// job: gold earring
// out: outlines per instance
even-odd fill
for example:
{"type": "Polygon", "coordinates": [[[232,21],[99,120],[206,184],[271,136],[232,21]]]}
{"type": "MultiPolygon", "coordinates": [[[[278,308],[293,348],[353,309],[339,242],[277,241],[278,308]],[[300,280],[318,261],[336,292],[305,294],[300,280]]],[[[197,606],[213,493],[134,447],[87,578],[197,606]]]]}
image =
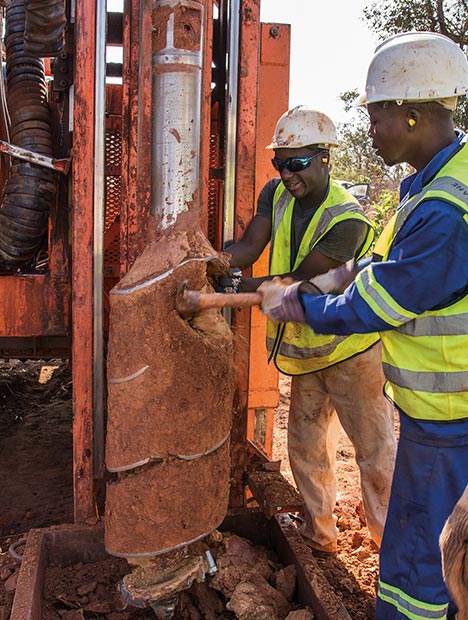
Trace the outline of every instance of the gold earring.
{"type": "Polygon", "coordinates": [[[408,120],[408,124],[410,127],[414,127],[412,126],[416,125],[416,120],[411,118],[408,120]]]}
{"type": "Polygon", "coordinates": [[[322,159],[322,163],[328,163],[328,159],[327,157],[323,157],[322,159]]]}

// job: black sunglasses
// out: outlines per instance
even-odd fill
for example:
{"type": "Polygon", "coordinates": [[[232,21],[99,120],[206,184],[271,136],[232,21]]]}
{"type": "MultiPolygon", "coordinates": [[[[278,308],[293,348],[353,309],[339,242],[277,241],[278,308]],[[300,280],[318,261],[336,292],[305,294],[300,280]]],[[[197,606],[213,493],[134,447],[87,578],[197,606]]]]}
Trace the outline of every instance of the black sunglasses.
{"type": "Polygon", "coordinates": [[[309,167],[313,159],[325,152],[323,150],[311,156],[307,157],[293,157],[283,160],[276,157],[271,160],[272,164],[275,169],[281,173],[285,167],[291,173],[299,172],[309,167]]]}

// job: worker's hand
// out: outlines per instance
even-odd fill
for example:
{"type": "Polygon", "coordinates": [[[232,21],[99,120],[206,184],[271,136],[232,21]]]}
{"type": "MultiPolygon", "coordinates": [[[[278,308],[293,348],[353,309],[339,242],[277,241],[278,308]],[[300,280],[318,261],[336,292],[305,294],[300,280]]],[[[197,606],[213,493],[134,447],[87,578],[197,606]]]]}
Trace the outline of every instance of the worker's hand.
{"type": "Polygon", "coordinates": [[[276,322],[286,322],[290,321],[301,322],[305,322],[304,312],[301,304],[298,298],[298,290],[301,282],[296,282],[292,284],[288,284],[278,276],[272,280],[263,282],[256,291],[262,293],[262,300],[260,308],[263,313],[276,322]]]}
{"type": "Polygon", "coordinates": [[[237,268],[230,268],[227,272],[222,275],[218,280],[217,285],[215,288],[217,292],[226,293],[238,293],[241,289],[241,285],[242,271],[237,268]]]}
{"type": "Polygon", "coordinates": [[[231,254],[224,252],[218,252],[210,257],[207,263],[207,275],[210,280],[214,281],[220,277],[228,271],[230,267],[230,263],[232,258],[231,254]]]}
{"type": "Polygon", "coordinates": [[[333,294],[337,295],[342,293],[354,280],[357,274],[368,266],[371,262],[371,258],[364,258],[356,262],[352,259],[340,266],[325,273],[316,276],[310,281],[324,294],[333,294]]]}
{"type": "Polygon", "coordinates": [[[468,619],[468,485],[464,493],[455,506],[453,511],[446,522],[441,534],[439,542],[441,547],[443,575],[453,600],[458,608],[457,618],[468,619]]]}

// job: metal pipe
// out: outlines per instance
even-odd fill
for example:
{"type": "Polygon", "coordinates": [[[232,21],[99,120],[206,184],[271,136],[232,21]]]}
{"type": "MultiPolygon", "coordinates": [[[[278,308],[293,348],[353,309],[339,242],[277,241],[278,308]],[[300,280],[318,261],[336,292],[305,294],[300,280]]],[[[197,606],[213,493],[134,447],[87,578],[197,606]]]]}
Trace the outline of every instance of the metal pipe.
{"type": "Polygon", "coordinates": [[[105,195],[105,84],[106,62],[106,2],[97,3],[96,16],[96,53],[95,76],[95,116],[94,139],[94,232],[93,255],[93,403],[93,430],[94,476],[102,477],[104,469],[104,361],[103,338],[103,282],[105,195]]]}
{"type": "Polygon", "coordinates": [[[229,27],[228,36],[227,81],[226,105],[227,123],[225,171],[224,198],[224,213],[223,230],[224,248],[234,240],[234,213],[235,191],[236,163],[237,125],[238,91],[239,38],[240,26],[240,0],[229,0],[228,10],[229,16],[228,21],[229,27]]]}
{"type": "Polygon", "coordinates": [[[202,78],[203,3],[191,0],[158,0],[155,4],[153,23],[153,52],[152,63],[153,73],[152,162],[152,214],[162,229],[172,227],[182,212],[199,210],[201,84],[202,78]],[[177,23],[183,19],[183,24],[177,23]]]}

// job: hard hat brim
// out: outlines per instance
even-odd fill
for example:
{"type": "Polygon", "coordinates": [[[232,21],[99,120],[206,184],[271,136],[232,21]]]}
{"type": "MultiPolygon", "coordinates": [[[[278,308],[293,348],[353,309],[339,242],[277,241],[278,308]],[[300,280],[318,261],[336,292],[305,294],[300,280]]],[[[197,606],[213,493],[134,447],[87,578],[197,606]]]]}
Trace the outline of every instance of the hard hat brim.
{"type": "Polygon", "coordinates": [[[315,147],[319,149],[325,149],[327,150],[331,148],[335,148],[339,147],[339,142],[330,142],[328,143],[324,143],[304,144],[300,143],[296,144],[283,145],[274,143],[270,143],[269,145],[265,147],[265,150],[282,149],[289,149],[294,150],[302,148],[311,146],[315,147]]]}
{"type": "Polygon", "coordinates": [[[368,105],[366,104],[368,103],[366,94],[361,94],[358,98],[354,104],[354,107],[360,107],[368,105]]]}

